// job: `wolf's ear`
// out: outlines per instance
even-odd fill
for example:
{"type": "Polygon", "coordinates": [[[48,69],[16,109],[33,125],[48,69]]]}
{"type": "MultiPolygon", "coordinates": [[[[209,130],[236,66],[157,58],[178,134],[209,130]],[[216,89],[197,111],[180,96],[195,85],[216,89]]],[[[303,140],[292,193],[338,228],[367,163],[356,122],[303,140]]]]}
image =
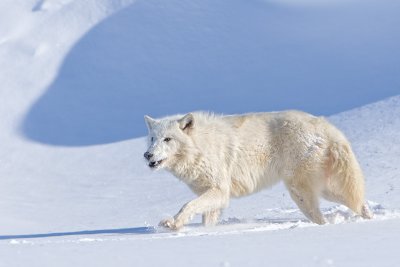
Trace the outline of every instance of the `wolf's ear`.
{"type": "Polygon", "coordinates": [[[188,132],[192,129],[193,129],[194,125],[194,121],[193,114],[189,113],[185,115],[185,116],[178,120],[179,126],[181,130],[187,133],[188,132]]]}
{"type": "Polygon", "coordinates": [[[156,120],[147,115],[146,116],[145,114],[144,119],[148,128],[148,130],[152,129],[156,121],[156,120]]]}

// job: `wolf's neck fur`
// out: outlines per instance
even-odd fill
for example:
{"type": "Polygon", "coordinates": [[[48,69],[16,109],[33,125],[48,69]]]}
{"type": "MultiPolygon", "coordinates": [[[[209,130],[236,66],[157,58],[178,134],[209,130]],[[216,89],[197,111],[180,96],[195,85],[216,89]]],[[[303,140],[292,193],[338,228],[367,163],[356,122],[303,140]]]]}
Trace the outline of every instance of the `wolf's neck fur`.
{"type": "Polygon", "coordinates": [[[194,168],[197,169],[196,167],[199,166],[202,160],[202,156],[200,152],[194,147],[186,148],[188,147],[183,147],[180,152],[176,156],[174,162],[170,163],[167,169],[180,179],[185,182],[189,183],[196,179],[199,174],[194,176],[193,166],[197,166],[194,168]],[[187,150],[190,150],[190,153],[187,153],[187,150]]]}

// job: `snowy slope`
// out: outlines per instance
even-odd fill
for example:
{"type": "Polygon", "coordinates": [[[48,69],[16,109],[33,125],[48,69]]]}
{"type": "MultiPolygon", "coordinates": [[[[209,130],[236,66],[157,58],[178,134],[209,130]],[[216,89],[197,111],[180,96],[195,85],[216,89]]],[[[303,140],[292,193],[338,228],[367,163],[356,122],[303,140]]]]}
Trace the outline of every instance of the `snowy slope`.
{"type": "Polygon", "coordinates": [[[400,144],[400,61],[399,2],[392,0],[377,1],[247,0],[221,1],[95,0],[4,0],[0,5],[0,266],[173,266],[347,266],[396,266],[400,259],[395,250],[400,234],[400,144]],[[166,233],[154,227],[160,219],[174,214],[186,202],[195,197],[187,188],[168,173],[150,171],[143,162],[142,155],[145,149],[143,115],[149,113],[156,116],[197,109],[208,109],[225,113],[298,108],[326,116],[349,136],[366,175],[367,198],[377,214],[373,221],[363,221],[355,218],[343,207],[323,202],[323,211],[335,225],[315,226],[305,220],[281,185],[249,197],[233,201],[222,217],[222,225],[209,229],[198,227],[199,217],[181,233],[166,233]]]}
{"type": "MultiPolygon", "coordinates": [[[[143,136],[146,130],[142,122],[144,113],[158,116],[200,109],[226,113],[288,109],[296,108],[323,115],[329,115],[373,102],[398,93],[400,68],[398,63],[400,40],[398,28],[400,3],[395,0],[386,0],[377,5],[375,0],[353,1],[321,0],[324,4],[314,4],[318,1],[218,0],[138,0],[119,12],[107,17],[86,31],[94,22],[107,15],[99,13],[109,1],[73,1],[48,19],[33,31],[29,48],[38,56],[32,61],[37,62],[39,57],[58,58],[55,49],[68,49],[57,70],[57,74],[25,111],[20,130],[25,137],[44,143],[67,146],[102,144],[143,136]],[[79,31],[73,27],[82,27],[79,31]]],[[[38,76],[48,71],[40,66],[38,76]]],[[[49,65],[48,60],[40,59],[43,64],[49,65]]]]}

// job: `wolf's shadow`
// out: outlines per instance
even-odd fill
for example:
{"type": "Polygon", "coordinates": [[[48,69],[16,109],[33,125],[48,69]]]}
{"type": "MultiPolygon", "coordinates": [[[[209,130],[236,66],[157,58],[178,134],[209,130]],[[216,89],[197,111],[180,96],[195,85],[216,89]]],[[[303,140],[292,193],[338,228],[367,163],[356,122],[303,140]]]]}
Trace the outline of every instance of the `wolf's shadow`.
{"type": "Polygon", "coordinates": [[[154,227],[149,226],[149,227],[124,228],[115,229],[87,230],[71,232],[56,232],[50,233],[34,234],[12,235],[0,235],[0,240],[20,239],[24,239],[45,238],[52,237],[75,236],[96,235],[119,234],[132,234],[136,235],[149,234],[153,234],[157,232],[157,229],[154,227]]]}
{"type": "MultiPolygon", "coordinates": [[[[9,235],[0,235],[0,240],[34,239],[39,238],[64,237],[69,236],[81,236],[81,237],[89,235],[144,235],[172,233],[180,233],[175,231],[160,227],[148,226],[142,226],[144,227],[126,228],[109,229],[93,230],[89,230],[66,232],[55,232],[47,233],[31,234],[9,235]]],[[[302,219],[272,219],[262,218],[264,219],[251,220],[252,223],[261,224],[269,223],[270,224],[278,224],[292,222],[297,222],[302,219]]],[[[217,226],[236,225],[247,223],[247,221],[239,220],[227,220],[219,223],[214,230],[219,228],[217,226]]],[[[191,223],[185,226],[191,229],[200,229],[204,226],[200,223],[191,223]]]]}

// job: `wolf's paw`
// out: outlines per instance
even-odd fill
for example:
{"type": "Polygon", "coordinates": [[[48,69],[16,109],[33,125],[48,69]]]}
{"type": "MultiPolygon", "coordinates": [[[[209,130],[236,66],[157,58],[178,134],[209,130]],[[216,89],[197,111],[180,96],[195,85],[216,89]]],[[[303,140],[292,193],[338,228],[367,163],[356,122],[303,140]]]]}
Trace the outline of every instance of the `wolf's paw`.
{"type": "Polygon", "coordinates": [[[160,221],[159,226],[167,228],[172,228],[172,227],[174,224],[174,219],[172,218],[167,218],[169,219],[164,219],[160,221]]]}
{"type": "Polygon", "coordinates": [[[165,219],[160,222],[159,225],[160,226],[173,230],[178,230],[182,228],[183,227],[183,223],[179,223],[181,222],[172,218],[167,218],[169,219],[165,219]]]}

